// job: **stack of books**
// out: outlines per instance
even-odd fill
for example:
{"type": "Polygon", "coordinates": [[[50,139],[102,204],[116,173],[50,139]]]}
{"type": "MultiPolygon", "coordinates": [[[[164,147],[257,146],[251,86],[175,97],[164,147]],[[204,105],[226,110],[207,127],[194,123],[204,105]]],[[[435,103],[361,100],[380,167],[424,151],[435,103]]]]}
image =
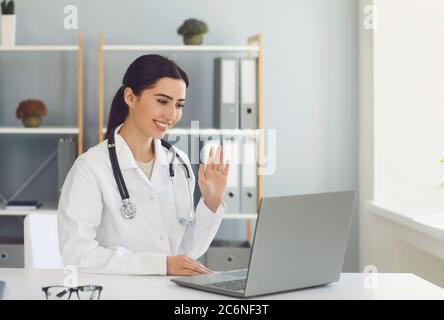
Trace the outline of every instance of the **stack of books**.
{"type": "Polygon", "coordinates": [[[41,202],[37,201],[8,201],[6,205],[6,210],[34,210],[38,208],[42,205],[41,202]]]}

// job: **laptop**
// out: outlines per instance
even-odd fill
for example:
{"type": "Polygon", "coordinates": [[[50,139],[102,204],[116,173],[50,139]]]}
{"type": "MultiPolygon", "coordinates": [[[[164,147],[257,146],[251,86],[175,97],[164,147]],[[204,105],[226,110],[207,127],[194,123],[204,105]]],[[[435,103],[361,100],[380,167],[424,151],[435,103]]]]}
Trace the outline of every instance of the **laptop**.
{"type": "Polygon", "coordinates": [[[2,299],[5,286],[5,282],[4,281],[0,281],[0,300],[2,299]]]}
{"type": "Polygon", "coordinates": [[[355,195],[354,191],[338,192],[262,198],[255,231],[248,269],[238,270],[193,276],[174,278],[170,280],[179,285],[215,293],[238,297],[250,297],[330,284],[339,280],[342,268],[348,237],[355,195]]]}

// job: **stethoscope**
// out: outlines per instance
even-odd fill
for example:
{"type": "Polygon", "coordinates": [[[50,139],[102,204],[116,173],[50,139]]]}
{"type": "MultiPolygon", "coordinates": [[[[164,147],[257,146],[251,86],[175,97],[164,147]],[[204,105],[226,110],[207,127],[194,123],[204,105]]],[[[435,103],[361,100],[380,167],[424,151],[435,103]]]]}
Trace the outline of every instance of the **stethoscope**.
{"type": "MultiPolygon", "coordinates": [[[[175,152],[173,146],[165,140],[161,139],[161,145],[166,148],[168,152],[171,152],[172,158],[169,164],[169,172],[172,184],[175,201],[176,213],[178,221],[182,225],[188,226],[193,224],[195,220],[193,196],[191,188],[191,175],[188,167],[180,155],[175,152]],[[189,213],[185,219],[179,212],[179,208],[177,200],[176,186],[174,164],[176,156],[182,166],[187,180],[189,204],[189,213]]],[[[121,212],[122,216],[126,219],[131,219],[135,217],[137,209],[135,204],[132,202],[122,175],[118,161],[116,152],[114,135],[116,128],[109,134],[108,145],[109,155],[115,179],[122,199],[121,212]]]]}

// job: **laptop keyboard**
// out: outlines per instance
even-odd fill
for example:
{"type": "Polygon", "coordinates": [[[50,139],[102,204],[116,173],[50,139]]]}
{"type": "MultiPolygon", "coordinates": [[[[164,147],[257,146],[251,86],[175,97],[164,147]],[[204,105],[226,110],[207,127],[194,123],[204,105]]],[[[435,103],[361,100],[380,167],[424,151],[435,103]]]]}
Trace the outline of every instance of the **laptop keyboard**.
{"type": "Polygon", "coordinates": [[[218,288],[226,289],[235,291],[244,290],[245,290],[246,283],[246,279],[238,279],[240,280],[223,281],[225,282],[210,283],[206,285],[209,285],[214,286],[218,288]]]}

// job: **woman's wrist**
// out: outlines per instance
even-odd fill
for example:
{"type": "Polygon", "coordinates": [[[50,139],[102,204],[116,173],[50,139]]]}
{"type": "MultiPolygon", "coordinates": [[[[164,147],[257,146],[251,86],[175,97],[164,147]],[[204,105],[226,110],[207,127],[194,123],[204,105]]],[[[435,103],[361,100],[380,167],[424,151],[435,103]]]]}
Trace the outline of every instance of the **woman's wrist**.
{"type": "Polygon", "coordinates": [[[205,199],[204,197],[204,202],[207,207],[214,213],[216,213],[217,210],[221,203],[222,199],[205,199]]]}

